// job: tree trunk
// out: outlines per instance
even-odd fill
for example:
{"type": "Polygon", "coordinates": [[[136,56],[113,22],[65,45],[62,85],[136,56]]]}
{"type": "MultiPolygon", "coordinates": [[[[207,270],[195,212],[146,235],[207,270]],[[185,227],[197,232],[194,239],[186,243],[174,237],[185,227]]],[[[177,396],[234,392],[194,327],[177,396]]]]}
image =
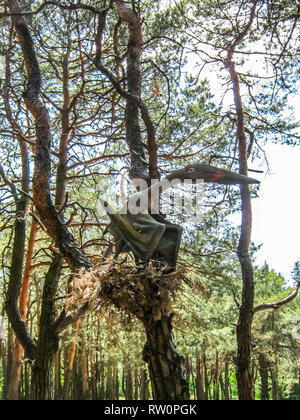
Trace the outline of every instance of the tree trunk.
{"type": "Polygon", "coordinates": [[[105,381],[104,372],[104,363],[102,362],[100,362],[100,371],[99,380],[100,384],[99,391],[99,399],[101,400],[105,400],[105,390],[104,379],[105,381]]]}
{"type": "Polygon", "coordinates": [[[150,395],[148,381],[147,370],[143,367],[141,370],[141,395],[140,399],[143,400],[149,400],[150,395]]]}
{"type": "MultiPolygon", "coordinates": [[[[237,344],[238,348],[237,357],[237,377],[239,400],[253,400],[250,368],[251,352],[252,348],[251,335],[251,330],[253,318],[254,300],[254,283],[252,262],[249,253],[249,249],[252,226],[251,196],[248,185],[240,185],[241,197],[242,222],[238,250],[237,250],[241,268],[243,285],[242,286],[242,301],[240,306],[238,323],[236,331],[237,333],[237,344]]],[[[245,133],[243,108],[240,91],[239,78],[232,61],[228,66],[233,85],[233,89],[237,116],[237,136],[239,148],[239,155],[240,173],[247,175],[248,171],[247,164],[247,142],[245,133]]]]}
{"type": "MultiPolygon", "coordinates": [[[[240,306],[238,323],[236,328],[237,340],[237,373],[236,371],[239,400],[253,400],[250,366],[252,345],[251,340],[251,330],[253,318],[254,300],[254,288],[253,267],[249,253],[249,249],[251,237],[252,223],[251,196],[248,185],[240,185],[242,221],[238,248],[237,252],[240,263],[242,274],[242,301],[240,306]]],[[[244,28],[228,48],[226,57],[224,64],[230,75],[232,84],[236,115],[237,133],[236,134],[239,152],[239,172],[244,175],[248,175],[248,165],[247,140],[245,132],[245,123],[243,106],[240,88],[240,79],[233,60],[233,56],[235,49],[243,40],[248,33],[250,29],[254,19],[257,2],[254,2],[251,8],[249,19],[244,28]]]]}
{"type": "Polygon", "coordinates": [[[92,368],[92,372],[94,372],[91,377],[91,390],[92,400],[98,400],[98,396],[97,387],[99,378],[97,369],[97,365],[95,362],[95,364],[91,366],[94,366],[94,368],[92,368]]]}
{"type": "Polygon", "coordinates": [[[279,390],[278,379],[277,366],[275,365],[276,366],[271,369],[272,388],[272,399],[275,400],[281,400],[280,392],[279,390]]]}
{"type": "Polygon", "coordinates": [[[25,399],[26,401],[30,399],[30,371],[31,373],[30,365],[27,363],[25,363],[24,370],[25,380],[24,378],[25,386],[25,399]]]}
{"type": "Polygon", "coordinates": [[[125,396],[126,400],[132,400],[134,399],[133,384],[132,369],[130,365],[125,368],[125,396]]]}
{"type": "Polygon", "coordinates": [[[115,367],[114,372],[114,384],[115,394],[115,398],[113,399],[118,400],[119,400],[119,380],[118,367],[115,367]]]}
{"type": "Polygon", "coordinates": [[[61,398],[62,391],[61,384],[61,354],[60,350],[56,352],[55,359],[55,389],[54,396],[55,400],[60,400],[61,398]]]}
{"type": "MultiPolygon", "coordinates": [[[[8,341],[5,354],[5,362],[3,362],[3,366],[5,367],[4,372],[4,382],[2,390],[2,396],[3,400],[6,400],[7,398],[9,382],[10,374],[12,364],[12,360],[13,340],[13,334],[12,329],[9,324],[8,327],[8,341]]],[[[3,352],[3,356],[4,358],[4,354],[3,352]]]]}
{"type": "Polygon", "coordinates": [[[220,362],[218,359],[218,353],[216,353],[216,372],[215,391],[215,399],[218,400],[219,400],[219,390],[220,380],[225,359],[227,355],[226,351],[222,356],[220,362]]]}
{"type": "Polygon", "coordinates": [[[81,360],[82,380],[82,387],[83,399],[86,400],[88,395],[87,396],[88,388],[88,370],[86,353],[85,336],[84,332],[82,332],[81,335],[81,360]]]}
{"type": "Polygon", "coordinates": [[[191,371],[189,358],[190,357],[186,356],[185,361],[186,380],[187,381],[188,389],[187,388],[188,399],[190,399],[190,391],[189,387],[190,381],[191,371]]]}
{"type": "Polygon", "coordinates": [[[268,364],[265,356],[261,353],[259,356],[259,370],[261,381],[261,400],[269,400],[268,385],[268,364]]]}
{"type": "Polygon", "coordinates": [[[134,398],[135,400],[139,400],[139,390],[140,386],[139,379],[139,374],[138,369],[136,366],[134,369],[134,398]]]}
{"type": "Polygon", "coordinates": [[[43,292],[41,316],[40,323],[40,332],[36,348],[36,354],[32,374],[32,393],[31,398],[34,400],[52,400],[52,388],[51,383],[52,369],[51,371],[53,357],[58,349],[59,339],[57,335],[52,330],[55,319],[55,297],[58,283],[62,266],[62,259],[58,255],[50,267],[50,268],[46,276],[43,292]]]}
{"type": "Polygon", "coordinates": [[[112,365],[110,361],[108,361],[107,365],[107,369],[106,386],[106,400],[112,400],[113,398],[113,370],[112,365]]]}
{"type": "Polygon", "coordinates": [[[15,338],[13,347],[12,356],[12,363],[9,382],[7,398],[9,400],[18,400],[19,398],[19,387],[21,372],[22,365],[23,349],[20,343],[17,338],[15,338]]]}
{"type": "Polygon", "coordinates": [[[13,249],[12,253],[10,275],[6,295],[5,307],[8,318],[16,336],[21,343],[25,350],[27,358],[34,359],[35,346],[33,341],[28,332],[26,325],[21,316],[18,309],[18,301],[22,284],[26,234],[26,216],[27,206],[25,198],[21,199],[16,199],[16,215],[18,215],[15,220],[13,249]]]}
{"type": "Polygon", "coordinates": [[[214,371],[215,369],[214,375],[213,386],[214,384],[213,396],[213,400],[219,400],[219,381],[218,377],[219,367],[219,356],[217,351],[216,353],[215,366],[214,371]]]}
{"type": "Polygon", "coordinates": [[[147,337],[147,341],[143,353],[144,360],[148,363],[150,377],[152,386],[153,400],[186,400],[189,398],[188,391],[188,385],[184,365],[184,359],[178,353],[174,343],[172,329],[172,315],[163,312],[160,320],[154,320],[152,316],[143,320],[147,337]]]}
{"type": "MultiPolygon", "coordinates": [[[[37,224],[34,220],[31,225],[31,229],[29,238],[28,243],[26,259],[23,275],[22,283],[19,301],[19,308],[20,316],[25,323],[27,319],[27,308],[29,293],[31,275],[33,270],[32,267],[34,248],[37,232],[37,224]]],[[[14,344],[13,352],[12,357],[12,365],[9,385],[8,392],[8,400],[18,400],[18,390],[20,379],[21,370],[22,364],[21,366],[24,351],[22,345],[16,337],[14,344]]]]}
{"type": "Polygon", "coordinates": [[[204,379],[204,400],[208,400],[209,399],[209,395],[210,385],[208,378],[207,366],[207,362],[205,353],[204,353],[202,358],[201,369],[201,374],[204,379]]]}
{"type": "MultiPolygon", "coordinates": [[[[63,400],[68,400],[69,398],[70,384],[72,373],[73,367],[76,351],[76,343],[77,342],[73,341],[70,343],[70,347],[69,354],[67,360],[67,364],[65,372],[63,391],[63,400]]],[[[73,324],[72,329],[72,333],[73,337],[76,337],[81,324],[81,320],[79,319],[73,324]]]]}
{"type": "Polygon", "coordinates": [[[227,359],[226,358],[225,365],[225,372],[224,395],[224,399],[226,400],[230,400],[230,389],[229,372],[229,363],[227,359]]]}
{"type": "Polygon", "coordinates": [[[197,400],[204,400],[204,372],[202,372],[203,362],[202,364],[198,350],[196,353],[196,392],[197,400]]]}

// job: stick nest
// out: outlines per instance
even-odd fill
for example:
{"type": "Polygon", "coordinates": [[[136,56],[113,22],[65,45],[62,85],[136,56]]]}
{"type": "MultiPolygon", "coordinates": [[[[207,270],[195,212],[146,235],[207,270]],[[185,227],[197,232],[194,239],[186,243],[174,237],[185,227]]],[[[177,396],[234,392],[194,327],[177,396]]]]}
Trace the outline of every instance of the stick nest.
{"type": "Polygon", "coordinates": [[[103,311],[112,304],[120,310],[133,315],[142,320],[148,317],[152,317],[155,321],[160,320],[163,312],[171,313],[171,301],[175,296],[180,287],[183,276],[181,272],[175,272],[168,274],[164,274],[166,266],[157,266],[152,263],[136,265],[128,263],[126,260],[120,259],[109,259],[104,263],[95,267],[88,271],[82,270],[75,275],[70,285],[72,292],[68,295],[66,303],[66,309],[68,313],[76,312],[81,306],[88,302],[90,309],[103,311]]]}

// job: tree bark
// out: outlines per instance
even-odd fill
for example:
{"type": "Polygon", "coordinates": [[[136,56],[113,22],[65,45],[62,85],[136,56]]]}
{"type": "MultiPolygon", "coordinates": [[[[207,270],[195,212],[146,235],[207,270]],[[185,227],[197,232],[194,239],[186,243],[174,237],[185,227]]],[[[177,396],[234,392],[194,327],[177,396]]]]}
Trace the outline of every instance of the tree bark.
{"type": "MultiPolygon", "coordinates": [[[[28,243],[26,259],[19,301],[19,311],[21,318],[25,323],[27,319],[27,307],[29,294],[30,282],[33,269],[32,268],[33,257],[35,240],[36,240],[37,228],[37,223],[34,221],[32,221],[31,229],[29,238],[28,243]]],[[[21,369],[22,365],[21,364],[23,356],[24,351],[20,342],[16,337],[14,344],[13,352],[12,357],[12,363],[10,379],[8,391],[8,400],[18,400],[18,390],[20,379],[21,369]]]]}
{"type": "MultiPolygon", "coordinates": [[[[236,330],[237,338],[237,377],[239,400],[253,400],[250,366],[252,345],[251,340],[251,331],[254,309],[254,282],[252,262],[249,253],[252,225],[251,195],[248,185],[240,184],[242,221],[238,248],[237,252],[240,263],[242,274],[242,300],[239,311],[239,317],[236,330]]],[[[225,66],[229,72],[232,84],[237,121],[237,138],[239,153],[239,165],[240,173],[244,175],[248,175],[247,152],[247,141],[245,131],[244,113],[240,89],[240,83],[239,76],[232,58],[236,47],[242,42],[250,29],[254,18],[257,2],[255,1],[252,6],[248,23],[243,30],[238,35],[234,41],[228,49],[227,57],[224,61],[225,66]]]]}
{"type": "MultiPolygon", "coordinates": [[[[104,365],[103,361],[100,362],[100,366],[99,384],[100,382],[99,391],[99,399],[101,400],[105,400],[105,388],[104,381],[105,379],[104,374],[105,368],[104,370],[104,365]]],[[[97,364],[98,366],[98,363],[97,364]]]]}
{"type": "Polygon", "coordinates": [[[140,59],[143,42],[141,22],[136,12],[127,7],[123,1],[118,0],[114,0],[113,3],[121,21],[127,23],[129,32],[127,59],[127,90],[123,89],[114,75],[108,69],[103,66],[101,61],[102,53],[102,36],[104,29],[106,16],[105,12],[99,15],[99,22],[96,40],[96,56],[95,65],[101,72],[107,76],[116,90],[126,101],[125,121],[126,123],[126,139],[130,150],[131,158],[130,174],[131,178],[155,179],[159,179],[157,146],[155,136],[155,129],[146,105],[141,99],[141,82],[140,59]],[[142,141],[139,119],[139,112],[140,112],[146,128],[147,134],[147,146],[149,158],[149,166],[145,159],[145,147],[142,141]]]}
{"type": "Polygon", "coordinates": [[[227,358],[225,361],[225,372],[224,389],[224,399],[226,400],[230,400],[230,390],[229,371],[229,362],[227,358]]]}
{"type": "Polygon", "coordinates": [[[108,361],[107,365],[106,382],[106,400],[112,400],[113,398],[113,369],[111,361],[108,361]]]}
{"type": "Polygon", "coordinates": [[[262,352],[259,356],[259,370],[261,382],[261,400],[269,400],[268,383],[268,364],[265,356],[262,352]]]}
{"type": "Polygon", "coordinates": [[[139,399],[139,391],[140,387],[139,376],[138,368],[136,366],[134,369],[134,399],[137,400],[139,399]]]}
{"type": "Polygon", "coordinates": [[[12,363],[13,340],[13,334],[12,329],[9,325],[8,328],[8,335],[7,346],[5,349],[5,354],[3,350],[3,361],[4,381],[2,391],[2,396],[3,400],[7,400],[8,388],[9,384],[10,374],[12,363]]]}
{"type": "Polygon", "coordinates": [[[55,319],[55,297],[58,283],[62,267],[62,258],[58,255],[50,267],[45,279],[45,283],[43,291],[42,308],[40,322],[40,332],[36,348],[35,361],[32,372],[32,400],[52,400],[51,378],[52,372],[51,368],[53,357],[58,349],[59,343],[59,338],[57,334],[53,332],[53,327],[55,319]]]}
{"type": "Polygon", "coordinates": [[[144,348],[143,355],[144,360],[148,363],[153,395],[153,400],[186,400],[189,398],[188,389],[184,364],[184,360],[177,352],[174,342],[172,330],[172,314],[163,313],[161,319],[156,321],[151,316],[143,321],[147,337],[147,341],[144,348]]]}
{"type": "Polygon", "coordinates": [[[21,10],[16,0],[8,0],[8,4],[11,12],[13,13],[12,18],[20,43],[22,49],[24,61],[27,73],[27,82],[23,97],[27,108],[32,115],[35,121],[36,139],[35,162],[33,185],[33,201],[38,215],[45,229],[56,245],[71,267],[75,269],[83,267],[89,269],[93,265],[79,248],[74,238],[60,218],[52,202],[50,193],[51,163],[51,126],[48,111],[40,99],[41,87],[42,82],[40,69],[32,37],[25,20],[23,16],[19,14],[21,10]]]}
{"type": "Polygon", "coordinates": [[[81,337],[81,360],[82,380],[82,388],[83,400],[86,400],[88,396],[88,370],[86,352],[85,335],[83,331],[82,331],[80,335],[81,337]]]}
{"type": "Polygon", "coordinates": [[[198,350],[196,353],[196,390],[197,400],[203,400],[205,399],[204,390],[204,373],[203,364],[201,361],[201,360],[198,350]]]}
{"type": "Polygon", "coordinates": [[[62,393],[61,380],[61,354],[60,350],[58,350],[55,356],[55,386],[54,399],[56,400],[60,400],[61,398],[62,393]]]}
{"type": "Polygon", "coordinates": [[[115,395],[114,399],[117,400],[119,400],[119,380],[118,367],[115,367],[114,370],[114,385],[115,395]]]}
{"type": "Polygon", "coordinates": [[[215,400],[219,400],[219,390],[220,380],[222,373],[224,362],[227,355],[226,351],[222,356],[220,361],[219,362],[218,353],[216,353],[216,373],[215,390],[215,400]]]}
{"type": "MultiPolygon", "coordinates": [[[[70,388],[70,384],[73,368],[76,351],[76,347],[77,347],[76,343],[73,339],[70,344],[70,348],[68,356],[68,360],[65,372],[63,391],[63,400],[68,400],[69,398],[70,388]]],[[[76,338],[78,331],[80,327],[81,323],[80,319],[73,324],[72,329],[72,336],[76,338]]]]}
{"type": "Polygon", "coordinates": [[[141,369],[141,395],[140,399],[143,400],[149,400],[150,395],[149,391],[148,380],[147,371],[144,367],[142,368],[141,369]]]}
{"type": "Polygon", "coordinates": [[[125,396],[126,400],[133,400],[134,398],[134,387],[132,371],[131,365],[127,365],[125,369],[125,378],[124,376],[125,382],[125,396]]]}

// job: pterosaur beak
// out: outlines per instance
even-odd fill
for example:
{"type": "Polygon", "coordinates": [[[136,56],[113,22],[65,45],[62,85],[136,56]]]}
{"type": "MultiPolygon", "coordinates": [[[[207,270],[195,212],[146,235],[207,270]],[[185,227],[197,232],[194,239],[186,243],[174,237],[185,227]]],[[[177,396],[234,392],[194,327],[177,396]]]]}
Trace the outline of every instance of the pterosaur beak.
{"type": "Polygon", "coordinates": [[[217,168],[212,166],[204,165],[193,165],[194,170],[194,177],[199,179],[203,179],[205,183],[206,182],[213,182],[219,184],[229,185],[240,184],[259,184],[260,181],[250,177],[237,173],[228,170],[217,168]]]}

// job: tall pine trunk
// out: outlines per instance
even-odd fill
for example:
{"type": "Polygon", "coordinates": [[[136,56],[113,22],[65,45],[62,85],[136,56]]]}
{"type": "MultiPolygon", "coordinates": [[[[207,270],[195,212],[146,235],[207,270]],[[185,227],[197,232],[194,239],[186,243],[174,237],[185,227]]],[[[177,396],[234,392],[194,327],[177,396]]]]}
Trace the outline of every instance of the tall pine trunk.
{"type": "MultiPolygon", "coordinates": [[[[241,268],[242,276],[242,299],[239,310],[239,317],[236,330],[237,340],[237,372],[238,394],[240,400],[253,400],[252,383],[250,368],[252,346],[251,337],[251,332],[254,310],[254,279],[252,262],[249,253],[249,249],[251,237],[252,225],[251,192],[250,194],[249,185],[240,185],[241,201],[241,211],[242,215],[241,230],[237,252],[241,268]]],[[[239,153],[239,172],[244,175],[248,174],[248,161],[247,141],[245,129],[245,122],[243,106],[240,88],[240,79],[233,60],[233,55],[237,46],[241,43],[248,33],[252,25],[256,9],[256,1],[252,5],[248,23],[228,48],[226,57],[224,64],[230,75],[232,85],[236,115],[237,134],[236,134],[239,153]]]]}

